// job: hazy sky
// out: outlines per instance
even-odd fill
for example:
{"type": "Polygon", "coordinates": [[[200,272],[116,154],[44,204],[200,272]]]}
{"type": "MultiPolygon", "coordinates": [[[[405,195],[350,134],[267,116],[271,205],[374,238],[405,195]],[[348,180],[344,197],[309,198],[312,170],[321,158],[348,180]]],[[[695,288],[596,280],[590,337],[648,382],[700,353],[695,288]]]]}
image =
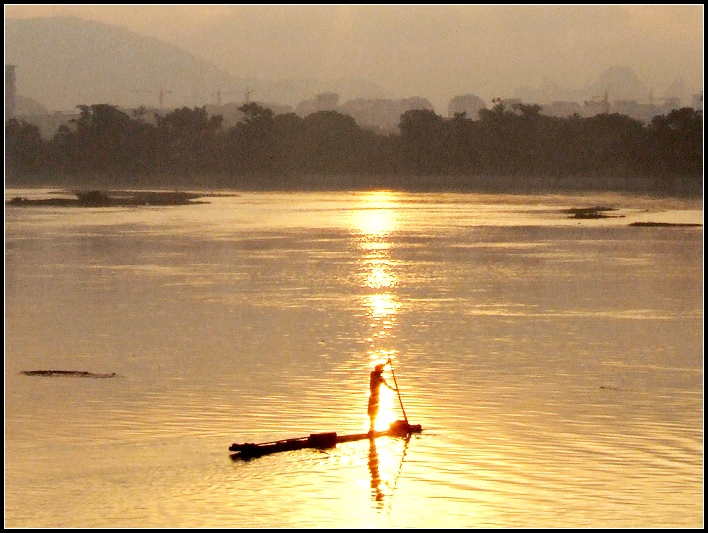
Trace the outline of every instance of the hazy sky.
{"type": "Polygon", "coordinates": [[[595,82],[603,71],[610,66],[628,66],[636,72],[642,82],[660,92],[681,77],[691,93],[703,88],[703,4],[674,6],[532,5],[343,5],[223,5],[195,6],[97,5],[91,6],[5,5],[5,17],[13,18],[36,16],[69,15],[124,26],[135,32],[173,43],[239,77],[336,79],[342,77],[360,77],[372,81],[396,97],[425,96],[438,106],[456,94],[471,92],[485,98],[512,96],[516,86],[538,87],[544,78],[573,89],[595,82]]]}

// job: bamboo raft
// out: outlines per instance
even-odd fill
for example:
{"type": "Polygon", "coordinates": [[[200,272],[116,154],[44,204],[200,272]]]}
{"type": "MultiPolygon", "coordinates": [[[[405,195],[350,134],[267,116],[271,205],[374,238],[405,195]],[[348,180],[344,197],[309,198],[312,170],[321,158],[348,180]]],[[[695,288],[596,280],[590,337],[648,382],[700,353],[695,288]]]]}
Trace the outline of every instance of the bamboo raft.
{"type": "Polygon", "coordinates": [[[228,449],[235,453],[231,455],[231,459],[249,459],[280,452],[299,450],[308,448],[321,449],[333,448],[340,443],[376,438],[384,436],[405,438],[412,434],[422,432],[422,425],[410,425],[406,420],[398,420],[390,425],[387,430],[370,433],[364,433],[345,435],[339,435],[335,432],[313,433],[306,437],[295,438],[261,443],[233,443],[228,449]]]}

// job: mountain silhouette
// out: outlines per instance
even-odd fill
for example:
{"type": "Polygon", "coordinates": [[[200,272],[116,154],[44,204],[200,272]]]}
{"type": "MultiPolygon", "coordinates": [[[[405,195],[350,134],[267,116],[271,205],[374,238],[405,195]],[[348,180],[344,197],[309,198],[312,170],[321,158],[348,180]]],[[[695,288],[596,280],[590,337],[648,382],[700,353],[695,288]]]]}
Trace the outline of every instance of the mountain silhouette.
{"type": "Polygon", "coordinates": [[[589,92],[593,92],[600,96],[606,91],[611,99],[634,99],[644,101],[648,96],[649,90],[645,84],[641,82],[636,74],[631,68],[624,66],[611,66],[602,73],[596,84],[590,86],[589,92]]]}
{"type": "Polygon", "coordinates": [[[122,106],[158,106],[160,99],[165,106],[194,104],[209,97],[217,90],[245,90],[250,80],[237,78],[179,48],[156,39],[142,36],[125,28],[72,17],[54,17],[50,18],[5,19],[5,63],[16,65],[18,94],[34,99],[51,110],[69,111],[82,104],[109,103],[122,106]]]}
{"type": "Polygon", "coordinates": [[[178,47],[157,39],[138,34],[123,27],[72,17],[43,17],[24,19],[5,19],[5,63],[16,65],[18,95],[32,99],[52,111],[75,111],[76,106],[106,103],[130,108],[141,106],[170,108],[243,101],[247,90],[254,100],[293,105],[324,90],[334,90],[344,95],[357,96],[383,96],[383,91],[376,85],[361,79],[341,79],[328,82],[309,79],[267,80],[236,76],[178,47]]]}

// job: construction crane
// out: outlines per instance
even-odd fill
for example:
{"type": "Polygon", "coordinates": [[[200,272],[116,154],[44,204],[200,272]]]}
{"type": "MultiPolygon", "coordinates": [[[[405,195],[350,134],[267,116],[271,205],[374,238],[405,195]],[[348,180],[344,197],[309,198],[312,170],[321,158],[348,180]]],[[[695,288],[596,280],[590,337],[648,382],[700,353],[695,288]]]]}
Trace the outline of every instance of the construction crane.
{"type": "Polygon", "coordinates": [[[162,109],[165,94],[172,94],[172,91],[169,90],[162,87],[161,87],[158,94],[158,100],[159,108],[162,109]]]}
{"type": "Polygon", "coordinates": [[[597,96],[592,99],[597,99],[602,98],[603,107],[602,107],[604,115],[605,114],[609,114],[609,104],[608,91],[606,90],[602,96],[603,97],[597,96]]]}
{"type": "MultiPolygon", "coordinates": [[[[222,106],[222,96],[224,96],[238,93],[241,91],[221,91],[220,89],[211,95],[217,98],[217,105],[222,106]]],[[[244,92],[244,97],[245,103],[250,103],[250,95],[254,92],[250,88],[246,88],[244,92]]]]}
{"type": "Polygon", "coordinates": [[[222,105],[222,96],[224,96],[238,93],[241,91],[223,91],[219,88],[214,94],[213,92],[211,96],[212,96],[216,97],[218,107],[222,105]]]}
{"type": "Polygon", "coordinates": [[[172,94],[172,91],[163,87],[159,87],[161,88],[157,91],[149,90],[133,90],[137,93],[150,94],[157,94],[158,98],[158,108],[162,110],[164,99],[166,94],[172,94]]]}

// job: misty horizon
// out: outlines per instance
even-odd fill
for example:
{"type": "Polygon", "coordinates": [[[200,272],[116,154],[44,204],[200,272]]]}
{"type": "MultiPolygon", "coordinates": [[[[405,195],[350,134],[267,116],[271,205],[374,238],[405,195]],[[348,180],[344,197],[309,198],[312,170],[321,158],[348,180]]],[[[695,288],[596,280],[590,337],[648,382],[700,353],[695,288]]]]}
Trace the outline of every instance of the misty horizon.
{"type": "MultiPolygon", "coordinates": [[[[151,40],[157,46],[178,48],[191,57],[205,80],[203,88],[164,83],[164,107],[216,104],[217,100],[240,102],[249,87],[254,101],[294,106],[327,90],[339,94],[341,103],[356,98],[428,98],[437,113],[446,114],[450,100],[459,95],[474,94],[490,105],[493,98],[515,99],[542,104],[555,100],[581,101],[601,97],[602,79],[608,71],[630,71],[637,78],[629,81],[632,91],[613,90],[609,100],[635,98],[639,103],[675,97],[687,104],[702,90],[702,6],[182,6],[5,6],[6,63],[18,60],[7,36],[7,22],[40,17],[69,16],[102,23],[151,40]],[[212,78],[206,81],[208,67],[213,67],[212,78]]],[[[86,80],[82,89],[95,91],[95,101],[65,103],[63,110],[100,101],[128,107],[156,103],[160,85],[154,77],[144,83],[142,97],[123,95],[122,102],[110,97],[111,86],[101,93],[93,80],[86,80]]],[[[33,83],[48,89],[40,68],[18,65],[17,94],[34,99],[52,111],[57,107],[38,98],[33,83]]],[[[138,77],[132,77],[130,90],[137,94],[138,77]]],[[[75,47],[70,54],[89,54],[75,47]]],[[[116,52],[116,60],[131,61],[116,52]]]]}

